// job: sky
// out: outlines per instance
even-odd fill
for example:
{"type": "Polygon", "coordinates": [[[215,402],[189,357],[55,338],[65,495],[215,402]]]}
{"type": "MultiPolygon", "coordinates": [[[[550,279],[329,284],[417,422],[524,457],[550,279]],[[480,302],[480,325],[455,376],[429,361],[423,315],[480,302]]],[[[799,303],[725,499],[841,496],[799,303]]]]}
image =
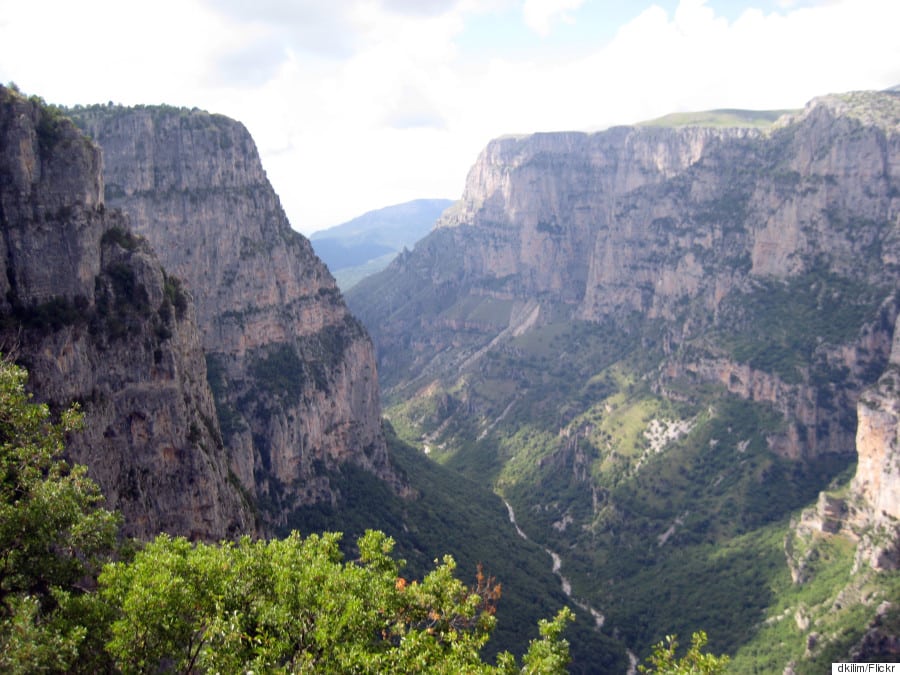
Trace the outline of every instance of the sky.
{"type": "Polygon", "coordinates": [[[487,142],[501,135],[564,130],[593,131],[679,112],[723,108],[772,109],[800,108],[817,95],[863,89],[881,89],[900,84],[900,0],[7,0],[0,0],[0,84],[14,82],[22,91],[60,105],[100,103],[155,104],[196,107],[241,120],[253,135],[265,169],[295,230],[309,234],[378,208],[418,198],[460,198],[468,171],[487,142]]]}

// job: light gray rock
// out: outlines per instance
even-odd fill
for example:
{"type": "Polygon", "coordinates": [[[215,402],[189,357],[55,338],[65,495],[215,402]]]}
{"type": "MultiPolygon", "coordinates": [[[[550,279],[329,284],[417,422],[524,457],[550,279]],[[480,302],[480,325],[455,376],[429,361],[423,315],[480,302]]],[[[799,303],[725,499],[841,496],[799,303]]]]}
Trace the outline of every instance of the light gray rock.
{"type": "Polygon", "coordinates": [[[107,202],[124,210],[136,231],[148,239],[167,268],[180,277],[193,295],[230,464],[244,490],[256,500],[270,528],[284,525],[293,507],[322,501],[333,502],[340,498],[327,475],[347,463],[364,468],[403,492],[403,487],[390,464],[381,427],[378,381],[373,350],[367,333],[347,309],[330,273],[314,254],[307,238],[292,230],[261,165],[253,140],[242,124],[215,114],[162,107],[125,108],[97,106],[72,113],[85,131],[103,147],[107,202]]]}
{"type": "Polygon", "coordinates": [[[125,533],[146,539],[161,531],[213,541],[257,530],[251,511],[231,479],[210,392],[192,302],[167,275],[147,243],[131,234],[123,214],[106,209],[103,203],[100,150],[57,111],[0,86],[0,232],[3,238],[0,283],[3,352],[25,364],[31,372],[30,386],[38,399],[58,409],[78,400],[85,411],[86,429],[70,439],[70,458],[89,467],[90,475],[98,481],[111,507],[123,512],[125,533]]]}

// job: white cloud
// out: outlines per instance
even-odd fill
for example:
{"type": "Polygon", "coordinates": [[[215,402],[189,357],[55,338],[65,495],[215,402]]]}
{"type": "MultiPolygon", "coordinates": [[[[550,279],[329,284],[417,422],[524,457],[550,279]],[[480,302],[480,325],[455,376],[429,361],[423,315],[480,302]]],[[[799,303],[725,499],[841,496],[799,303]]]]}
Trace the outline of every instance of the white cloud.
{"type": "Polygon", "coordinates": [[[764,108],[799,107],[815,95],[856,88],[880,88],[900,81],[900,42],[891,37],[900,18],[900,3],[871,0],[845,0],[785,13],[744,12],[736,21],[728,22],[699,0],[683,0],[673,14],[653,5],[619,30],[612,41],[564,62],[502,62],[493,64],[485,73],[482,94],[495,98],[495,116],[507,122],[507,131],[600,128],[613,124],[634,122],[678,110],[695,110],[725,107],[764,108]]]}
{"type": "MultiPolygon", "coordinates": [[[[893,34],[900,23],[900,4],[892,0],[836,0],[765,13],[748,1],[736,20],[727,21],[701,0],[682,0],[672,14],[646,0],[642,12],[608,36],[559,51],[516,21],[505,21],[525,7],[517,0],[370,0],[252,4],[206,0],[85,0],[81,2],[0,0],[0,82],[14,81],[27,92],[64,104],[112,101],[197,106],[242,120],[254,136],[265,166],[295,228],[308,232],[341,222],[374,208],[419,197],[459,197],[470,165],[490,138],[504,134],[563,129],[593,129],[655,117],[672,111],[721,107],[770,108],[799,107],[815,95],[848,89],[881,88],[900,83],[900,43],[893,34]],[[474,60],[466,51],[466,29],[491,15],[504,19],[491,25],[489,57],[474,60]],[[518,51],[503,50],[505,39],[513,39],[518,51]]],[[[531,3],[532,25],[554,28],[579,2],[531,3]]]]}
{"type": "Polygon", "coordinates": [[[522,10],[525,23],[539,35],[545,36],[550,33],[553,22],[557,20],[572,21],[569,11],[578,9],[583,4],[584,0],[525,0],[522,10]]]}

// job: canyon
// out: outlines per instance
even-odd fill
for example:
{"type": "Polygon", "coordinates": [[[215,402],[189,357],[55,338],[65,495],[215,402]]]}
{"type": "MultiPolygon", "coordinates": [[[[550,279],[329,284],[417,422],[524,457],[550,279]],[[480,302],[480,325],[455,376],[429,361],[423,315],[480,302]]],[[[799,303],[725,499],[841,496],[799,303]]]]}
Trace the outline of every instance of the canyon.
{"type": "Polygon", "coordinates": [[[447,528],[482,532],[460,555],[513,549],[546,588],[529,601],[512,583],[509,603],[524,615],[569,596],[583,608],[573,632],[573,672],[624,671],[666,634],[708,630],[712,649],[733,654],[736,673],[753,667],[812,673],[829,658],[892,658],[900,545],[898,284],[900,272],[900,96],[894,91],[826,95],[762,128],[651,123],[591,133],[544,133],[493,140],[477,158],[461,198],[417,245],[343,295],[307,240],[291,229],[247,131],[239,122],[195,109],[98,105],[64,110],[0,87],[0,225],[4,239],[0,334],[3,354],[29,367],[33,394],[56,412],[76,400],[85,411],[86,430],[70,439],[69,459],[87,465],[130,535],[146,539],[161,531],[203,540],[276,535],[309,523],[391,528],[419,566],[432,557],[430,536],[447,528]]]}
{"type": "MultiPolygon", "coordinates": [[[[413,442],[427,443],[431,456],[496,490],[510,503],[525,534],[560,554],[574,594],[603,611],[611,631],[631,647],[714,624],[710,644],[736,653],[766,615],[767,599],[736,584],[770,586],[788,582],[793,553],[774,542],[806,505],[846,503],[849,520],[843,529],[827,519],[795,519],[807,554],[819,561],[833,538],[850,538],[858,579],[896,566],[896,403],[892,346],[896,330],[900,208],[900,97],[892,91],[827,95],[762,127],[651,123],[591,133],[542,133],[491,140],[470,171],[463,196],[415,248],[347,292],[348,303],[370,331],[376,346],[387,411],[413,442]],[[771,561],[770,567],[713,564],[709,546],[771,561]],[[684,429],[659,441],[658,429],[684,429]],[[703,594],[688,580],[702,578],[703,594]]],[[[816,647],[793,659],[810,665],[825,655],[828,640],[819,635],[816,647]]]]}

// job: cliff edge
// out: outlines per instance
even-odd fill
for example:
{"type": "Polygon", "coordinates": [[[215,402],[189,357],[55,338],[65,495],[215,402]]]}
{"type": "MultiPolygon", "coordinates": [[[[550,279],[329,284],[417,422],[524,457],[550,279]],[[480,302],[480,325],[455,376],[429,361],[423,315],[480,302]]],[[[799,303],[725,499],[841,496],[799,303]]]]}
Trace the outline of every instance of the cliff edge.
{"type": "Polygon", "coordinates": [[[194,296],[211,383],[232,469],[273,528],[286,526],[292,508],[321,501],[335,502],[341,498],[327,477],[346,463],[362,467],[402,492],[403,486],[389,462],[383,432],[374,352],[366,330],[348,311],[330,273],[314,253],[306,237],[293,231],[265,174],[252,138],[242,124],[217,114],[164,107],[129,108],[98,106],[72,111],[79,125],[103,148],[106,201],[128,213],[135,230],[148,239],[168,269],[179,276],[194,296]]]}

